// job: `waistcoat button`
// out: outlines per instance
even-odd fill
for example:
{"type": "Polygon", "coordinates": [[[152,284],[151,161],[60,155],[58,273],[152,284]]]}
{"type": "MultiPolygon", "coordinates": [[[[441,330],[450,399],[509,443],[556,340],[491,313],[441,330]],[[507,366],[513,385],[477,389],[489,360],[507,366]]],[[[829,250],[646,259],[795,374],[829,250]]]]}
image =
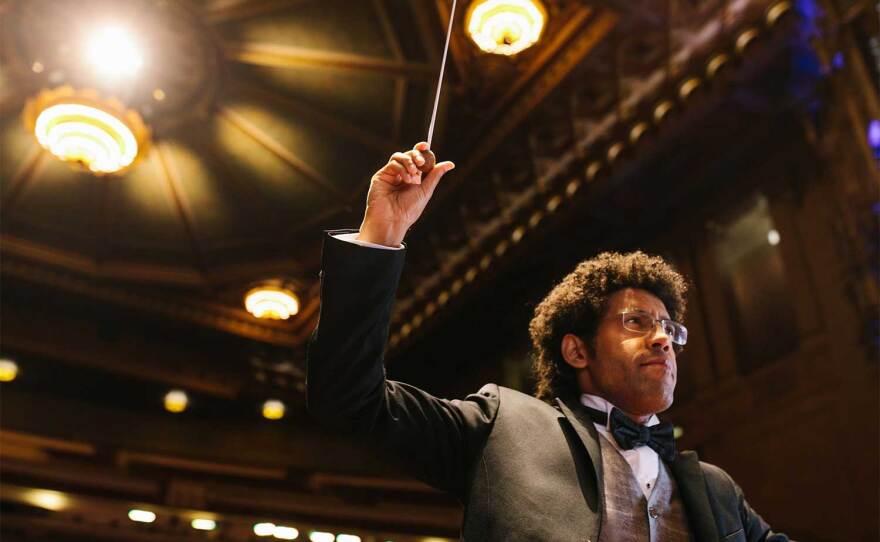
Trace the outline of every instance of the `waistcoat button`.
{"type": "Polygon", "coordinates": [[[659,517],[661,515],[660,514],[656,507],[652,506],[651,506],[648,511],[651,518],[655,519],[659,517]]]}

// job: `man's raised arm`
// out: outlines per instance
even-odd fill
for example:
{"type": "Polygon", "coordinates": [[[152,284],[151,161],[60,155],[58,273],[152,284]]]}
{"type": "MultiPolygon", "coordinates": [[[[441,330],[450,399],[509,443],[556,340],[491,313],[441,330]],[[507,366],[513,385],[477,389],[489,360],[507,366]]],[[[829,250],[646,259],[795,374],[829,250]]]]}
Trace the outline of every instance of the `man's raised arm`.
{"type": "Polygon", "coordinates": [[[325,240],[322,265],[321,314],[309,348],[307,363],[307,398],[309,411],[321,420],[346,431],[367,436],[403,459],[409,473],[438,487],[462,495],[466,469],[490,431],[498,403],[497,387],[488,386],[481,395],[473,395],[462,401],[449,401],[437,398],[417,388],[385,379],[383,360],[393,302],[405,255],[402,244],[405,233],[421,214],[443,175],[454,167],[451,162],[436,163],[425,142],[410,151],[396,154],[372,178],[364,220],[352,242],[340,238],[344,231],[330,232],[325,240]],[[367,246],[362,243],[397,249],[389,250],[367,246]]]}

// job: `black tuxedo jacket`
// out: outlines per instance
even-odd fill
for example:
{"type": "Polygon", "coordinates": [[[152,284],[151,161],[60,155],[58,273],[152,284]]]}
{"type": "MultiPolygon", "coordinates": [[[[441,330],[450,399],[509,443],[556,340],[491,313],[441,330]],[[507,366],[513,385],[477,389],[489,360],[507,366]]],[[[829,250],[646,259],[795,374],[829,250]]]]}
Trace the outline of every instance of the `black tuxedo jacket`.
{"type": "MultiPolygon", "coordinates": [[[[516,391],[491,384],[463,400],[441,400],[415,387],[385,379],[383,357],[393,302],[406,250],[393,251],[363,247],[327,236],[324,243],[320,320],[309,348],[307,391],[309,412],[325,422],[369,438],[397,456],[408,473],[457,496],[466,508],[461,539],[469,541],[598,541],[604,507],[602,463],[597,433],[577,398],[560,398],[552,405],[516,391]]],[[[772,533],[766,523],[748,506],[738,485],[720,468],[698,461],[695,452],[683,452],[669,465],[677,483],[694,539],[699,542],[788,541],[786,536],[772,533]]]]}

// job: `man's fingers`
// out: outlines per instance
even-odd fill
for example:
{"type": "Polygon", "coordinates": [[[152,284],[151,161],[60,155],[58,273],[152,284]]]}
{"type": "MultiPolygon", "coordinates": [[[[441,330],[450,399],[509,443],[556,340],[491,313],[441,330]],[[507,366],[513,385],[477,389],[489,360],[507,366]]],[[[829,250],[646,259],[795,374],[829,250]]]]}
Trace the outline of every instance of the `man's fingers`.
{"type": "Polygon", "coordinates": [[[408,175],[408,173],[403,165],[393,160],[389,160],[385,167],[379,172],[382,179],[393,184],[398,184],[402,182],[406,182],[408,175]]]}
{"type": "Polygon", "coordinates": [[[400,164],[404,166],[408,174],[413,175],[418,174],[418,168],[415,163],[413,159],[409,154],[405,153],[398,152],[393,154],[391,160],[400,164]]]}
{"type": "Polygon", "coordinates": [[[428,173],[423,182],[423,187],[429,194],[432,193],[437,184],[444,175],[456,167],[453,162],[445,161],[438,164],[428,173]]]}

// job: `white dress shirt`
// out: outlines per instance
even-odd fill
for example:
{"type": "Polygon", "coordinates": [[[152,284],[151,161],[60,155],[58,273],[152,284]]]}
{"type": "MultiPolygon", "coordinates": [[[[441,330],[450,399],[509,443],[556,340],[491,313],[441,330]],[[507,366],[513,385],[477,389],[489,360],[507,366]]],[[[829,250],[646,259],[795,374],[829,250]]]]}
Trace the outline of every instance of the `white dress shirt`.
{"type": "MultiPolygon", "coordinates": [[[[588,394],[581,394],[581,404],[603,412],[609,415],[607,424],[594,423],[597,431],[609,441],[621,454],[630,466],[639,485],[646,497],[649,498],[655,484],[659,470],[659,454],[648,446],[642,446],[627,450],[621,450],[610,431],[610,412],[614,405],[600,397],[588,394]]],[[[644,425],[651,427],[660,423],[655,414],[644,425]]]]}
{"type": "Polygon", "coordinates": [[[337,234],[332,237],[340,240],[349,242],[363,246],[368,247],[389,250],[399,250],[403,248],[403,245],[396,247],[387,246],[356,239],[356,237],[360,232],[351,232],[353,233],[337,234]]]}

